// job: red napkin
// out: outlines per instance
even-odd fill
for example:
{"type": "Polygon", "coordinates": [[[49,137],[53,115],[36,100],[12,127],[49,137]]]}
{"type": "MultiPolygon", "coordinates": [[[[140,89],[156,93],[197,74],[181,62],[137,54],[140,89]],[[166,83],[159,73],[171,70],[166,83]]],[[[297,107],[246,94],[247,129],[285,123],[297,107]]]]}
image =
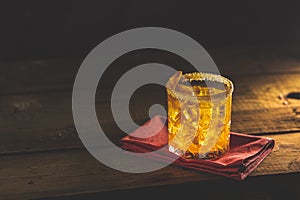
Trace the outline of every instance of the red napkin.
{"type": "MultiPolygon", "coordinates": [[[[274,140],[270,138],[256,136],[232,132],[231,131],[230,140],[230,150],[219,158],[211,159],[186,159],[180,157],[173,162],[173,164],[183,167],[202,171],[220,175],[237,180],[242,180],[246,178],[263,160],[270,153],[274,146],[274,140]]],[[[126,150],[140,153],[151,152],[163,148],[163,153],[153,153],[151,159],[168,162],[167,161],[175,157],[173,153],[169,152],[167,147],[168,141],[168,135],[167,124],[165,124],[165,117],[161,116],[156,116],[143,125],[143,129],[139,128],[132,133],[126,136],[120,140],[121,147],[126,150]],[[157,132],[157,128],[154,127],[164,127],[157,132]],[[144,137],[135,137],[140,135],[144,137]]]]}

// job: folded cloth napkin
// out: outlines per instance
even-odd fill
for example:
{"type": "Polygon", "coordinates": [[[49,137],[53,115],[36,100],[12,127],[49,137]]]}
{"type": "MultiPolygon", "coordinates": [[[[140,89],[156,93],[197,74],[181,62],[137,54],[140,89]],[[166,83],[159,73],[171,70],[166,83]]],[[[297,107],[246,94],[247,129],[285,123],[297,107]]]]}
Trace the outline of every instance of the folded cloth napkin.
{"type": "MultiPolygon", "coordinates": [[[[173,164],[183,167],[202,171],[220,175],[237,180],[244,180],[269,154],[274,146],[274,140],[270,138],[231,132],[230,135],[230,150],[221,156],[222,157],[211,159],[188,159],[180,157],[173,162],[173,164]]],[[[168,145],[168,131],[166,121],[164,116],[155,116],[143,125],[143,128],[138,128],[131,134],[127,135],[120,140],[121,147],[122,149],[138,153],[152,152],[159,149],[163,149],[165,151],[151,154],[153,157],[149,157],[147,158],[167,162],[170,158],[174,158],[174,154],[168,151],[168,148],[163,148],[168,145]],[[163,127],[158,131],[156,127],[163,127]]],[[[143,155],[142,153],[137,155],[143,155]]]]}

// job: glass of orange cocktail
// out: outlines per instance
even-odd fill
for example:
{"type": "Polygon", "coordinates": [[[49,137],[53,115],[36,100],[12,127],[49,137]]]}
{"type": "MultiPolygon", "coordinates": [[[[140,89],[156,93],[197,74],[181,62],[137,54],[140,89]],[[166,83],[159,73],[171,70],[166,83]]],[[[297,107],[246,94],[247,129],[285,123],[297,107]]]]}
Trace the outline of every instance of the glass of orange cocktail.
{"type": "Polygon", "coordinates": [[[216,158],[228,151],[230,144],[231,108],[232,102],[233,83],[229,79],[217,74],[196,72],[187,73],[183,74],[180,70],[172,76],[171,76],[166,86],[168,106],[168,139],[169,151],[185,158],[216,158]]]}

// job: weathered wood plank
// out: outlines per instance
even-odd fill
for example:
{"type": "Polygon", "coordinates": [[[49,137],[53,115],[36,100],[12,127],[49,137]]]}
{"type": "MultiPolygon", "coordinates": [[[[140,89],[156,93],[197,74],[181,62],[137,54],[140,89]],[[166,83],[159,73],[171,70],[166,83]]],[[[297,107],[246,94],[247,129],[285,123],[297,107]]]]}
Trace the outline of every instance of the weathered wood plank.
{"type": "MultiPolygon", "coordinates": [[[[204,184],[213,183],[209,187],[213,188],[215,180],[228,182],[225,178],[205,173],[182,169],[174,166],[170,166],[156,172],[141,175],[121,173],[104,166],[93,158],[84,149],[77,135],[72,118],[71,105],[71,93],[74,80],[78,69],[83,59],[41,60],[13,63],[1,63],[0,86],[0,193],[1,199],[17,199],[38,198],[58,196],[90,194],[94,192],[114,191],[162,186],[195,182],[204,184]]],[[[257,180],[268,175],[279,175],[293,174],[294,180],[298,179],[300,169],[299,146],[297,142],[300,138],[300,101],[296,99],[287,99],[286,96],[291,92],[300,92],[300,62],[297,48],[294,55],[282,54],[285,50],[277,50],[255,48],[249,49],[218,49],[209,51],[222,73],[234,81],[235,87],[232,116],[232,131],[254,134],[293,132],[298,133],[288,134],[268,135],[276,140],[274,151],[259,166],[246,181],[257,180]]],[[[132,54],[113,63],[105,79],[110,81],[116,70],[121,74],[132,66],[151,61],[159,61],[179,69],[188,69],[188,64],[184,61],[178,61],[171,55],[164,54],[156,51],[152,52],[143,51],[136,54],[132,54]]],[[[108,137],[116,143],[124,134],[115,126],[110,115],[108,100],[109,91],[104,91],[97,99],[96,108],[99,114],[101,123],[106,128],[108,137]]],[[[137,95],[137,101],[132,107],[132,118],[140,123],[148,119],[148,107],[152,102],[165,103],[165,95],[156,91],[156,95],[137,95]]],[[[284,181],[273,176],[267,183],[279,184],[278,189],[288,181],[293,180],[292,177],[284,181]]],[[[115,81],[105,82],[105,88],[110,88],[115,81]]]]}
{"type": "Polygon", "coordinates": [[[284,173],[291,173],[300,171],[300,142],[299,144],[300,138],[300,133],[286,133],[288,134],[270,135],[267,136],[275,140],[275,144],[274,148],[270,154],[258,167],[252,174],[252,176],[264,175],[268,175],[284,173]]]}
{"type": "Polygon", "coordinates": [[[300,57],[297,46],[290,44],[288,45],[265,45],[267,46],[256,45],[244,47],[221,48],[209,49],[208,51],[216,63],[219,68],[221,73],[229,76],[235,74],[240,76],[243,75],[257,75],[276,73],[285,73],[294,72],[298,73],[300,69],[298,61],[300,57]]]}
{"type": "Polygon", "coordinates": [[[19,94],[38,92],[40,93],[43,92],[63,91],[72,89],[72,83],[74,82],[77,71],[80,65],[81,61],[80,59],[61,59],[57,60],[53,59],[54,60],[40,60],[28,61],[12,63],[1,63],[0,66],[1,70],[0,77],[0,95],[19,94]]]}
{"type": "Polygon", "coordinates": [[[45,198],[35,198],[33,199],[46,200],[79,200],[83,199],[96,200],[103,197],[118,198],[121,196],[130,196],[131,199],[139,199],[145,196],[152,199],[158,198],[164,194],[173,199],[182,199],[186,198],[187,194],[194,195],[193,191],[197,191],[202,198],[206,198],[218,200],[219,199],[227,199],[238,200],[243,199],[247,200],[256,199],[262,200],[279,199],[298,199],[300,193],[298,189],[300,185],[298,182],[300,174],[290,174],[288,175],[264,176],[252,178],[254,177],[249,177],[247,181],[241,182],[234,182],[227,180],[217,180],[198,182],[200,181],[192,182],[187,182],[179,184],[141,188],[116,190],[104,192],[98,192],[77,194],[58,196],[53,196],[45,198]],[[287,183],[293,183],[291,184],[285,184],[287,183]]]}
{"type": "MultiPolygon", "coordinates": [[[[71,91],[78,69],[85,58],[74,58],[70,59],[37,60],[20,62],[0,63],[0,95],[49,92],[64,91],[71,91]]],[[[239,75],[239,76],[252,74],[253,75],[260,75],[273,73],[276,74],[289,73],[300,73],[300,57],[298,54],[298,47],[289,47],[275,46],[277,47],[268,46],[264,47],[258,46],[253,47],[237,48],[227,48],[211,49],[207,50],[217,65],[221,73],[226,76],[239,75]]],[[[171,54],[160,51],[147,49],[146,50],[129,53],[121,57],[111,64],[110,70],[105,76],[109,80],[106,84],[114,83],[111,79],[117,78],[129,69],[134,66],[150,62],[155,62],[162,63],[181,70],[186,70],[191,68],[187,62],[171,54]]]]}
{"type": "MultiPolygon", "coordinates": [[[[37,153],[20,155],[2,156],[0,162],[0,195],[1,199],[17,199],[37,198],[91,193],[95,192],[114,191],[125,189],[145,188],[157,186],[163,186],[177,184],[186,184],[195,182],[205,184],[215,180],[220,184],[222,181],[226,181],[226,185],[229,187],[237,186],[237,182],[223,177],[198,171],[186,169],[171,165],[165,168],[150,173],[138,174],[124,173],[105,166],[92,157],[86,150],[67,150],[65,151],[37,153]]],[[[300,131],[299,133],[276,135],[268,136],[275,139],[275,147],[273,151],[243,183],[251,182],[251,178],[269,174],[276,175],[300,172],[300,163],[299,154],[300,144],[294,142],[300,140],[300,131]]],[[[279,185],[281,179],[274,176],[271,181],[279,185]]],[[[211,188],[215,188],[215,184],[211,184],[211,188]]]]}
{"type": "Polygon", "coordinates": [[[232,118],[232,130],[239,132],[252,133],[265,133],[295,131],[299,130],[300,124],[300,117],[299,113],[300,99],[295,99],[287,98],[288,94],[292,92],[300,92],[300,74],[293,74],[287,75],[283,74],[281,75],[251,75],[241,78],[234,78],[235,84],[235,90],[233,95],[232,118]]]}
{"type": "Polygon", "coordinates": [[[0,172],[1,172],[0,183],[0,195],[1,199],[13,199],[17,198],[22,199],[37,197],[53,196],[67,194],[115,190],[122,189],[153,186],[171,184],[182,183],[186,181],[209,179],[220,179],[217,176],[186,170],[175,167],[168,167],[152,173],[138,174],[130,174],[121,172],[108,168],[93,158],[86,151],[80,150],[72,150],[72,151],[32,154],[16,156],[2,157],[0,161],[1,165],[0,172]]]}
{"type": "MultiPolygon", "coordinates": [[[[72,105],[71,92],[64,92],[2,96],[0,99],[0,153],[43,151],[59,149],[80,148],[82,147],[77,135],[73,120],[71,107],[72,105]]],[[[299,74],[285,74],[281,75],[261,75],[238,77],[233,77],[236,88],[234,92],[232,111],[232,131],[251,134],[276,133],[300,130],[300,100],[292,99],[286,99],[285,96],[290,92],[300,91],[299,74]]],[[[140,124],[144,122],[148,119],[148,111],[150,106],[155,103],[163,104],[166,108],[166,100],[164,88],[154,87],[149,87],[134,95],[130,109],[132,118],[140,124]]],[[[105,90],[96,96],[96,108],[100,122],[108,136],[113,142],[117,142],[124,134],[115,124],[111,113],[109,101],[109,91],[105,90]]]]}

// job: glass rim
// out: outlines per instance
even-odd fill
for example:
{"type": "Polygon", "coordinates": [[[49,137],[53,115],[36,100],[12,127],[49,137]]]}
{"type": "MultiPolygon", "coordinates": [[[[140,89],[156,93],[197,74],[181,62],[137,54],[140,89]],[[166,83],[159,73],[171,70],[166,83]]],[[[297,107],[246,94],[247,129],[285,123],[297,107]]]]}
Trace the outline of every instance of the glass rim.
{"type": "Polygon", "coordinates": [[[179,81],[179,85],[180,84],[184,83],[182,81],[188,82],[197,81],[206,81],[215,82],[219,83],[224,84],[224,91],[216,94],[212,94],[207,96],[197,96],[191,95],[184,93],[181,91],[176,91],[176,87],[175,89],[167,88],[169,90],[177,96],[175,97],[186,98],[190,97],[200,99],[205,99],[213,97],[217,98],[226,95],[230,95],[233,93],[234,89],[234,85],[232,81],[228,78],[220,74],[217,74],[205,72],[186,72],[188,73],[184,73],[181,75],[185,78],[183,80],[179,81]]]}

